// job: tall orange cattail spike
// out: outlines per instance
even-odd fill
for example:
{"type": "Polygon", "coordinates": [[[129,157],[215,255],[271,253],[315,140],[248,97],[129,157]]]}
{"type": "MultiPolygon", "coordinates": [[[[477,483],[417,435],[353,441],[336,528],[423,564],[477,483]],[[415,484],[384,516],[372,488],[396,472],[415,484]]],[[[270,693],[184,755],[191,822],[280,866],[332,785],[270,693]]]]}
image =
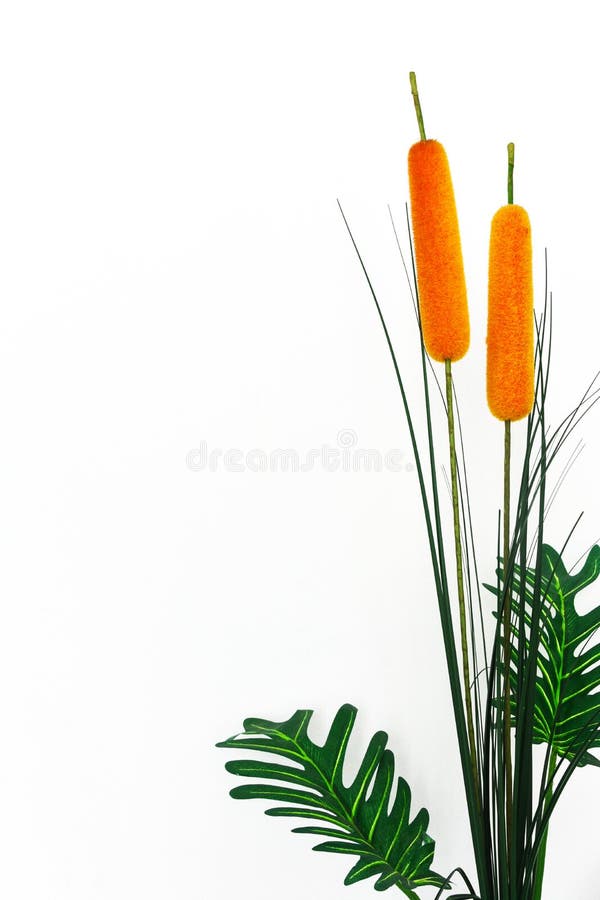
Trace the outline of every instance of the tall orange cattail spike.
{"type": "Polygon", "coordinates": [[[469,322],[462,254],[454,196],[448,161],[441,143],[426,138],[415,73],[411,71],[410,78],[421,141],[411,147],[408,157],[408,170],[421,325],[424,344],[431,358],[445,363],[445,374],[451,484],[464,697],[464,707],[475,804],[480,808],[479,775],[471,690],[470,662],[464,580],[453,401],[452,362],[463,357],[469,347],[469,322]]]}
{"type": "Polygon", "coordinates": [[[410,147],[408,159],[409,183],[420,314],[425,347],[432,358],[439,361],[455,361],[464,356],[469,348],[470,332],[466,288],[458,223],[454,194],[448,161],[444,148],[438,141],[424,139],[410,147]]]}
{"type": "Polygon", "coordinates": [[[490,411],[500,420],[513,421],[527,416],[533,407],[534,397],[534,326],[531,228],[527,211],[520,206],[509,204],[500,208],[492,218],[489,257],[487,356],[487,398],[490,411]]]}

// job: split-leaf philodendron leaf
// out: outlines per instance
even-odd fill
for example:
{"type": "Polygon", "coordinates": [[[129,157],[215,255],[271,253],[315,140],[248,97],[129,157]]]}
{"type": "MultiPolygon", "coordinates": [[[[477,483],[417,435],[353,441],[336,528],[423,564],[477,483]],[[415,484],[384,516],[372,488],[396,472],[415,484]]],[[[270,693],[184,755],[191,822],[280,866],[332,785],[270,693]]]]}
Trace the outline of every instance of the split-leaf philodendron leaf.
{"type": "MultiPolygon", "coordinates": [[[[592,641],[600,624],[600,605],[580,616],[575,608],[575,596],[600,576],[600,546],[594,546],[589,553],[583,567],[573,575],[568,572],[558,552],[545,544],[542,549],[540,631],[533,732],[534,743],[548,743],[560,756],[570,759],[582,751],[579,761],[580,765],[600,763],[587,749],[600,746],[600,694],[594,691],[600,684],[600,643],[592,641]]],[[[528,568],[525,574],[524,596],[527,607],[525,621],[529,629],[536,570],[528,568]]],[[[510,603],[515,614],[519,613],[519,594],[521,587],[521,569],[515,566],[510,603]]],[[[514,710],[514,693],[517,677],[518,653],[513,645],[512,652],[511,677],[514,710]]],[[[500,569],[499,574],[502,582],[503,573],[500,569]]]]}
{"type": "Polygon", "coordinates": [[[312,742],[306,732],[313,711],[298,709],[288,721],[280,723],[253,718],[244,721],[244,732],[218,744],[219,747],[260,751],[281,756],[291,765],[272,761],[236,760],[226,763],[226,769],[233,774],[264,780],[269,783],[251,783],[236,787],[229,793],[237,799],[256,798],[279,801],[287,805],[266,809],[267,815],[316,819],[318,824],[293,828],[295,832],[315,834],[329,839],[314,846],[315,850],[354,855],[360,857],[343,882],[348,885],[376,875],[375,889],[384,890],[396,884],[410,900],[419,900],[413,889],[423,885],[443,886],[445,880],[429,868],[433,859],[435,843],[426,833],[430,814],[422,808],[410,822],[411,791],[405,780],[399,777],[391,811],[388,806],[394,783],[394,755],[386,746],[387,734],[378,731],[372,738],[354,781],[346,788],[342,779],[344,760],[357,710],[346,703],[337,713],[324,745],[320,746],[312,742]],[[292,786],[281,786],[278,781],[292,786]]]}

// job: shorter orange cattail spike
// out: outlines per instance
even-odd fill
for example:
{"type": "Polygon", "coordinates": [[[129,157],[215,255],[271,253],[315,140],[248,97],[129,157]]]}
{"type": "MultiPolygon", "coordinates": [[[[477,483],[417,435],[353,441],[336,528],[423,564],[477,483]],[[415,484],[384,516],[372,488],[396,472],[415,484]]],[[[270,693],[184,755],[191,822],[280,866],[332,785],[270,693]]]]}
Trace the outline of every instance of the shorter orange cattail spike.
{"type": "Polygon", "coordinates": [[[469,346],[470,334],[467,296],[457,215],[449,164],[443,146],[436,140],[422,140],[409,148],[408,167],[412,222],[421,320],[424,343],[429,355],[437,361],[458,360],[466,354],[469,346]]]}
{"type": "Polygon", "coordinates": [[[528,213],[521,206],[509,204],[500,208],[492,218],[489,258],[487,354],[487,398],[490,411],[499,419],[512,422],[530,414],[534,400],[534,327],[531,229],[528,213]]]}

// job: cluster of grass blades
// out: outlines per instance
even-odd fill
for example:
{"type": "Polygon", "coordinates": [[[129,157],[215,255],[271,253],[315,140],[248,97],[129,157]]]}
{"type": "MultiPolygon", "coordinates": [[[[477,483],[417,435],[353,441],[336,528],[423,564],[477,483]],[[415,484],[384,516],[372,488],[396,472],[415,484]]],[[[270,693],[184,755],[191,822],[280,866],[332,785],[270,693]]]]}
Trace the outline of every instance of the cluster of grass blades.
{"type": "MultiPolygon", "coordinates": [[[[541,900],[549,822],[561,795],[575,771],[600,764],[592,752],[600,743],[600,645],[594,636],[600,625],[600,605],[582,616],[575,610],[575,597],[600,576],[600,546],[591,547],[579,571],[569,572],[563,558],[577,521],[558,552],[545,542],[545,521],[557,488],[550,490],[548,478],[572,433],[600,397],[595,378],[569,414],[553,430],[547,425],[546,414],[552,343],[552,301],[546,282],[542,310],[535,320],[532,380],[533,405],[524,425],[525,437],[514,514],[510,517],[510,420],[505,421],[504,515],[498,519],[496,584],[484,585],[495,598],[495,609],[487,610],[481,591],[460,412],[449,358],[445,362],[445,386],[439,382],[424,342],[414,252],[409,221],[410,264],[401,255],[413,299],[420,343],[425,433],[419,439],[400,367],[380,302],[341,205],[340,210],[382,327],[400,393],[402,415],[407,423],[417,474],[442,633],[476,873],[477,889],[460,866],[444,877],[431,869],[435,846],[428,832],[430,815],[422,808],[410,819],[411,792],[405,780],[394,776],[394,759],[383,731],[373,736],[354,781],[347,787],[341,777],[357,709],[347,704],[338,711],[323,747],[307,737],[311,711],[299,710],[283,723],[248,718],[243,733],[217,745],[232,750],[249,750],[282,757],[284,761],[232,760],[225,765],[232,774],[260,780],[232,789],[233,798],[278,801],[285,805],[268,808],[266,814],[317,821],[292,830],[327,838],[313,849],[359,857],[344,880],[347,885],[373,876],[376,891],[396,887],[413,900],[420,886],[438,887],[436,899],[453,889],[453,879],[459,874],[466,888],[446,896],[448,900],[541,900]],[[452,596],[444,534],[433,404],[438,394],[448,426],[457,598],[452,596]],[[541,776],[534,764],[535,746],[546,745],[541,776]]],[[[509,145],[509,198],[511,204],[514,148],[509,145]]],[[[560,487],[570,461],[555,483],[560,487]]]]}

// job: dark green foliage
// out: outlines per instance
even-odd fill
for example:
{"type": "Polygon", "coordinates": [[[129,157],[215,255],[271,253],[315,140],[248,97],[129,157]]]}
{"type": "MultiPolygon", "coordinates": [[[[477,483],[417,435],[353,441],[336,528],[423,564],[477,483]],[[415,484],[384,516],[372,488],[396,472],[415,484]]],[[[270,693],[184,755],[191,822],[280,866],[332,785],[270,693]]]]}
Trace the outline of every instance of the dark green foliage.
{"type": "Polygon", "coordinates": [[[315,846],[315,850],[359,856],[345,879],[346,886],[376,875],[375,889],[382,891],[396,884],[410,900],[418,900],[413,890],[422,885],[445,886],[445,880],[429,868],[434,856],[434,842],[426,832],[429,821],[428,812],[422,808],[410,822],[411,791],[402,777],[397,778],[397,790],[390,810],[390,800],[394,783],[394,755],[386,746],[387,734],[378,731],[372,738],[354,781],[346,788],[342,779],[345,756],[357,712],[356,707],[346,704],[337,713],[324,745],[318,747],[306,734],[312,711],[299,709],[288,721],[280,723],[252,718],[244,721],[244,733],[217,744],[224,748],[254,750],[281,756],[286,762],[236,760],[226,763],[226,769],[236,775],[264,779],[266,783],[250,783],[235,788],[230,792],[232,797],[239,799],[255,798],[280,801],[287,805],[268,808],[265,814],[317,820],[317,824],[293,828],[295,832],[315,834],[329,838],[315,846]]]}
{"type": "MultiPolygon", "coordinates": [[[[577,573],[569,574],[558,552],[548,545],[543,545],[541,558],[541,600],[539,622],[539,640],[533,728],[533,742],[549,744],[558,755],[570,760],[578,756],[578,765],[600,763],[588,750],[600,746],[600,693],[594,692],[600,684],[600,643],[592,641],[600,624],[600,606],[580,616],[575,608],[576,595],[600,576],[600,546],[593,546],[583,566],[577,573]]],[[[536,574],[534,569],[527,567],[523,585],[520,567],[516,566],[512,584],[511,603],[513,613],[518,615],[521,595],[525,597],[525,633],[529,633],[536,574]]],[[[512,712],[516,713],[516,697],[518,653],[513,643],[511,666],[512,712]]],[[[503,581],[503,570],[498,574],[503,581]]]]}

